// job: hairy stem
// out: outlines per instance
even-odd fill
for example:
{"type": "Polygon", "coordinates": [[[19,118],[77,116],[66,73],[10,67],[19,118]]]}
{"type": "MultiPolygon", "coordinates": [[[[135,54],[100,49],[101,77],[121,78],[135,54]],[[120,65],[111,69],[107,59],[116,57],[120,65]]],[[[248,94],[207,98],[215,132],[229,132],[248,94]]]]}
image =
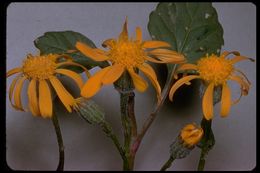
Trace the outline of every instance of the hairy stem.
{"type": "Polygon", "coordinates": [[[124,162],[123,169],[126,170],[133,170],[134,164],[134,157],[135,157],[134,153],[131,152],[130,148],[132,140],[132,137],[136,135],[137,133],[137,128],[136,121],[134,113],[134,92],[128,92],[124,93],[120,93],[120,102],[121,114],[122,124],[124,131],[124,143],[125,155],[127,159],[128,160],[124,162]]]}
{"type": "Polygon", "coordinates": [[[125,152],[120,143],[117,137],[114,133],[111,126],[107,122],[103,122],[99,125],[101,125],[103,132],[105,132],[108,137],[111,138],[111,139],[115,145],[120,154],[122,159],[123,159],[124,162],[126,162],[125,152]]]}
{"type": "Polygon", "coordinates": [[[62,136],[59,124],[58,119],[55,113],[53,113],[52,120],[55,130],[57,138],[59,149],[59,163],[57,169],[57,171],[63,171],[64,169],[64,148],[62,136]]]}
{"type": "Polygon", "coordinates": [[[131,92],[129,93],[120,93],[120,102],[121,114],[122,124],[124,131],[124,145],[125,149],[129,148],[131,141],[132,130],[131,129],[131,121],[129,116],[128,115],[128,110],[129,96],[134,93],[131,92]]]}

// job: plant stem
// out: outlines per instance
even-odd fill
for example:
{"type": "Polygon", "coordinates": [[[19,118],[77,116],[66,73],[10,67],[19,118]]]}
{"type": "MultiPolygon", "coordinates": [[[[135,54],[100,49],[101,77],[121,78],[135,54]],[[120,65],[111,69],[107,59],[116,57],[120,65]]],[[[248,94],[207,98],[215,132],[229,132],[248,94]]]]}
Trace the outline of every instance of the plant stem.
{"type": "Polygon", "coordinates": [[[125,149],[129,148],[131,141],[131,137],[132,133],[131,126],[130,117],[128,115],[128,102],[129,104],[128,100],[131,93],[132,95],[132,92],[128,92],[130,93],[120,93],[120,103],[121,113],[122,125],[124,129],[124,145],[125,149]]]}
{"type": "Polygon", "coordinates": [[[118,140],[117,136],[114,133],[111,126],[106,122],[103,122],[99,125],[101,125],[102,129],[106,134],[107,136],[111,138],[111,139],[115,145],[121,156],[124,162],[126,161],[125,152],[120,143],[118,140]]]}
{"type": "Polygon", "coordinates": [[[137,129],[135,117],[134,112],[134,92],[130,91],[131,92],[126,92],[124,93],[120,92],[120,102],[121,114],[122,124],[124,131],[124,143],[125,155],[127,159],[128,160],[124,161],[123,169],[126,170],[133,170],[134,164],[135,153],[132,153],[130,149],[131,144],[132,140],[132,136],[135,136],[137,133],[137,129]]]}
{"type": "Polygon", "coordinates": [[[204,149],[201,150],[200,158],[198,166],[198,171],[203,171],[204,170],[205,162],[205,158],[204,149]]]}
{"type": "Polygon", "coordinates": [[[204,132],[204,134],[201,140],[201,145],[200,143],[201,152],[198,167],[198,171],[203,171],[204,169],[206,159],[205,158],[208,153],[213,147],[215,143],[214,135],[212,129],[211,130],[212,120],[207,120],[203,117],[202,121],[201,122],[201,126],[204,132]]]}
{"type": "Polygon", "coordinates": [[[57,138],[59,149],[59,163],[57,169],[57,171],[63,171],[64,167],[64,148],[62,136],[59,124],[58,119],[55,113],[53,113],[52,120],[55,130],[57,138]]]}
{"type": "Polygon", "coordinates": [[[118,91],[120,95],[120,104],[121,120],[124,133],[124,155],[123,162],[124,160],[123,166],[123,170],[133,170],[134,166],[134,163],[135,153],[132,153],[130,148],[134,138],[137,136],[137,125],[135,117],[134,108],[134,99],[135,95],[133,91],[134,89],[134,85],[131,77],[128,73],[127,71],[123,73],[123,75],[116,81],[115,86],[115,87],[118,91]]]}
{"type": "Polygon", "coordinates": [[[173,164],[171,163],[175,160],[171,155],[170,157],[167,161],[163,166],[160,171],[166,171],[166,169],[167,169],[173,164]]]}
{"type": "Polygon", "coordinates": [[[131,125],[131,133],[132,137],[136,137],[137,135],[137,125],[135,115],[134,109],[135,99],[134,101],[135,95],[133,91],[132,94],[131,92],[128,98],[128,115],[130,119],[131,125]]]}

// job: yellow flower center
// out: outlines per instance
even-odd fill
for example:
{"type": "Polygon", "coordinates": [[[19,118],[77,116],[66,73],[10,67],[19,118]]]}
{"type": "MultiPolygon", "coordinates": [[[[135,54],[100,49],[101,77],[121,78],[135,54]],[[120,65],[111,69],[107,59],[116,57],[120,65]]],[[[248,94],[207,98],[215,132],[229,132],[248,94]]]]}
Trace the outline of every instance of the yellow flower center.
{"type": "Polygon", "coordinates": [[[128,40],[130,41],[119,41],[116,43],[114,45],[110,50],[108,53],[108,55],[113,63],[120,64],[121,64],[127,68],[130,68],[135,67],[144,63],[145,59],[145,52],[142,48],[141,45],[136,42],[132,41],[128,40]]]}
{"type": "Polygon", "coordinates": [[[198,71],[200,74],[201,78],[207,82],[212,83],[214,83],[215,86],[222,84],[226,82],[233,71],[234,69],[232,62],[228,59],[226,59],[223,57],[219,57],[213,54],[210,56],[209,56],[202,58],[198,61],[198,71]]]}
{"type": "Polygon", "coordinates": [[[53,61],[54,55],[50,54],[46,56],[36,56],[28,55],[26,60],[24,60],[22,68],[23,70],[24,75],[28,77],[29,78],[43,79],[47,79],[55,73],[56,65],[57,64],[53,61]]]}

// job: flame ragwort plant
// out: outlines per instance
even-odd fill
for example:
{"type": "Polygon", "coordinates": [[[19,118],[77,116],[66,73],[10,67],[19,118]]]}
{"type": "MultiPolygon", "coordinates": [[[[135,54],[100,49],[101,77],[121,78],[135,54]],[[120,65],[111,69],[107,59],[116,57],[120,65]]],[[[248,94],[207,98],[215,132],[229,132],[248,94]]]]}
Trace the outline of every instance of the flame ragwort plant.
{"type": "Polygon", "coordinates": [[[251,83],[245,74],[233,65],[238,62],[245,60],[255,61],[254,59],[241,55],[236,51],[231,52],[225,51],[219,55],[220,49],[223,44],[223,30],[218,21],[216,12],[210,3],[187,4],[179,3],[159,3],[156,9],[150,14],[148,28],[154,40],[143,40],[140,26],[136,28],[134,37],[129,37],[127,23],[127,17],[118,38],[106,39],[102,44],[104,49],[96,48],[93,42],[81,34],[72,31],[58,32],[49,32],[35,40],[35,46],[40,49],[41,55],[28,54],[20,66],[9,70],[6,75],[7,78],[17,73],[9,88],[9,101],[14,109],[22,111],[29,111],[35,116],[52,119],[58,141],[60,156],[57,170],[62,171],[64,167],[64,147],[61,132],[55,110],[56,103],[54,99],[56,95],[69,113],[74,112],[88,122],[99,126],[102,130],[113,142],[119,152],[123,162],[123,170],[134,170],[135,157],[145,135],[168,96],[170,101],[174,101],[174,95],[183,84],[190,85],[192,79],[201,79],[204,88],[202,102],[202,120],[200,125],[193,123],[188,123],[179,131],[177,136],[170,146],[170,156],[160,170],[164,171],[170,167],[175,159],[181,159],[185,157],[196,147],[201,148],[201,155],[199,161],[198,170],[203,170],[205,163],[205,157],[214,145],[215,141],[211,125],[214,113],[215,93],[220,94],[221,117],[229,116],[231,106],[238,103],[242,96],[246,96],[249,92],[251,83]],[[92,99],[104,86],[113,84],[120,96],[120,105],[122,129],[124,136],[122,145],[119,138],[113,131],[113,127],[106,120],[105,112],[92,99]],[[140,73],[144,74],[150,81],[156,92],[157,103],[152,111],[144,121],[140,129],[137,124],[134,109],[135,90],[142,92],[146,91],[149,83],[141,77],[140,73]],[[80,97],[76,98],[65,88],[59,78],[62,74],[74,81],[80,90],[80,97]],[[150,63],[163,64],[167,66],[168,72],[166,83],[162,87],[158,81],[158,75],[150,63]],[[240,97],[234,101],[231,100],[231,90],[228,85],[228,81],[236,81],[240,86],[240,97]],[[29,110],[23,107],[21,95],[25,81],[29,82],[27,93],[29,110]],[[97,66],[101,68],[91,76],[88,70],[97,66]],[[199,14],[184,16],[198,8],[202,9],[199,14]],[[209,26],[206,31],[216,37],[206,38],[208,33],[199,26],[209,26]],[[82,70],[87,77],[85,82],[81,75],[82,70]],[[196,28],[201,32],[190,33],[196,28]],[[81,71],[72,68],[77,66],[81,71]],[[185,13],[178,16],[184,9],[185,13]],[[233,58],[227,58],[233,53],[233,58]],[[184,24],[189,23],[189,28],[184,24]],[[54,39],[58,42],[53,43],[54,39]],[[221,90],[217,90],[220,86],[221,90]]]}

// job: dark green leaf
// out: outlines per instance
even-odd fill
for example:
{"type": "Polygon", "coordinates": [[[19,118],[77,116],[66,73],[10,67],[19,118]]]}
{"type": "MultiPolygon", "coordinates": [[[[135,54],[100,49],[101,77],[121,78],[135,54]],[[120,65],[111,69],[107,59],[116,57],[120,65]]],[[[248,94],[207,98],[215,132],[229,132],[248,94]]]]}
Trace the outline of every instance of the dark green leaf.
{"type": "MultiPolygon", "coordinates": [[[[149,18],[148,29],[153,39],[165,41],[172,45],[172,49],[177,51],[183,53],[187,59],[189,63],[196,63],[197,60],[202,57],[207,53],[211,54],[212,53],[219,54],[221,47],[224,43],[223,36],[223,30],[221,25],[218,20],[217,12],[211,3],[159,3],[156,9],[151,13],[149,18]]],[[[173,65],[167,63],[169,74],[172,69],[173,65]]]]}
{"type": "MultiPolygon", "coordinates": [[[[71,31],[61,31],[57,32],[47,32],[42,36],[41,36],[34,41],[35,46],[40,50],[41,54],[47,54],[51,53],[64,54],[70,55],[74,60],[76,62],[84,66],[88,69],[90,69],[96,66],[104,67],[108,64],[105,62],[98,62],[94,61],[88,57],[79,52],[69,53],[66,52],[69,50],[76,50],[75,45],[77,41],[79,41],[85,43],[89,46],[93,48],[95,48],[96,47],[94,43],[89,39],[85,36],[77,32],[71,31]]],[[[68,66],[70,67],[65,67],[80,73],[84,71],[81,68],[73,66],[68,66]]]]}

